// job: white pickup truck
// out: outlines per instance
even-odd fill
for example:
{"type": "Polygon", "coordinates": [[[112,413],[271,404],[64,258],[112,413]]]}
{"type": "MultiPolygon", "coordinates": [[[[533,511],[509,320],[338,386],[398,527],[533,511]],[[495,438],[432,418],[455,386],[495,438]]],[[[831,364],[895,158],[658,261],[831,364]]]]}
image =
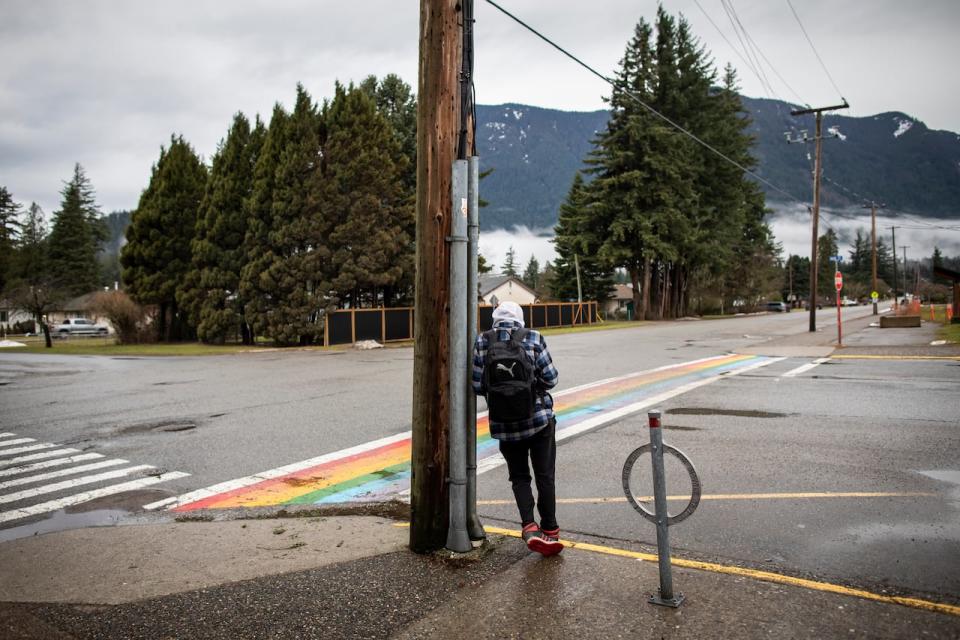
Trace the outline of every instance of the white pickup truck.
{"type": "Polygon", "coordinates": [[[69,318],[53,328],[52,333],[61,337],[76,335],[95,335],[104,336],[108,335],[108,328],[103,325],[98,325],[86,318],[69,318]]]}

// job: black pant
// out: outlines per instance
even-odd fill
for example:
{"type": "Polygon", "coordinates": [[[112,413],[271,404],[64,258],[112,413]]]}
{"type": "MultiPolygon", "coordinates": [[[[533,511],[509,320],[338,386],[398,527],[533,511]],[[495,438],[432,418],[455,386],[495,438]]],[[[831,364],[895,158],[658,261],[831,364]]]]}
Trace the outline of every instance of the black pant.
{"type": "Polygon", "coordinates": [[[531,479],[528,457],[532,463],[538,494],[536,505],[540,515],[540,528],[549,530],[559,528],[556,519],[555,472],[556,448],[555,431],[556,420],[552,417],[548,426],[527,439],[516,441],[499,441],[500,452],[506,460],[509,476],[523,525],[534,522],[534,499],[531,486],[531,479]]]}

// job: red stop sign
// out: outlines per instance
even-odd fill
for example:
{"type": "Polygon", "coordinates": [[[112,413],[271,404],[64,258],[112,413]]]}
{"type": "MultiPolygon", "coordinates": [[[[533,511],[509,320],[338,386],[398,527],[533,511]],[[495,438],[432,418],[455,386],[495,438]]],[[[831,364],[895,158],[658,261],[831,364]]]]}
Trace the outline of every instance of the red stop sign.
{"type": "Polygon", "coordinates": [[[835,276],[835,286],[838,293],[842,289],[843,283],[843,278],[841,272],[836,271],[835,276]]]}

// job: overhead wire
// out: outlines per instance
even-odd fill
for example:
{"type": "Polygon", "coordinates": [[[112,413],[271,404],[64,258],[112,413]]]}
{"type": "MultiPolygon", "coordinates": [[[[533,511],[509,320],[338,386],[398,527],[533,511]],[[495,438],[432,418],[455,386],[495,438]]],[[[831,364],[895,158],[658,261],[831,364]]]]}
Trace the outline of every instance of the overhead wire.
{"type": "Polygon", "coordinates": [[[772,97],[776,95],[762,67],[756,54],[749,45],[749,39],[731,3],[727,0],[720,0],[721,5],[729,20],[736,36],[744,50],[748,58],[750,58],[761,82],[768,94],[772,97]]]}
{"type": "MultiPolygon", "coordinates": [[[[624,93],[653,115],[659,118],[678,131],[696,142],[716,155],[777,192],[785,196],[791,201],[800,202],[796,197],[777,185],[764,178],[737,162],[654,108],[645,102],[632,91],[624,88],[624,93]]],[[[612,86],[616,85],[614,80],[604,75],[580,59],[498,4],[493,0],[485,0],[486,2],[579,65],[595,76],[612,86]]]]}
{"type": "Polygon", "coordinates": [[[791,1],[792,0],[785,0],[790,8],[792,13],[802,32],[827,77],[840,97],[843,98],[843,93],[839,88],[834,80],[808,34],[800,18],[791,1]]]}

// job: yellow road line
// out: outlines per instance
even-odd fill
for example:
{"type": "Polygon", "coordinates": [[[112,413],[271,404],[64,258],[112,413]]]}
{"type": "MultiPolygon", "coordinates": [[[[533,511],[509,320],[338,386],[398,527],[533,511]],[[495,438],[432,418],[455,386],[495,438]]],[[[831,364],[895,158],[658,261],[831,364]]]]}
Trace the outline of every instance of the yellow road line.
{"type": "MultiPolygon", "coordinates": [[[[671,558],[671,564],[674,566],[750,578],[772,583],[783,584],[813,590],[866,599],[889,604],[897,604],[927,611],[960,616],[960,607],[948,604],[914,598],[882,595],[860,589],[855,589],[835,584],[799,578],[771,572],[743,568],[735,566],[689,560],[678,558],[671,558]]],[[[563,546],[609,555],[642,560],[657,563],[657,555],[632,551],[588,543],[563,540],[563,546]]],[[[486,532],[520,538],[521,531],[489,526],[484,526],[486,532]]]]}
{"type": "Polygon", "coordinates": [[[849,354],[847,355],[832,355],[828,357],[831,359],[866,359],[889,360],[953,360],[955,361],[960,360],[960,356],[905,356],[883,355],[863,355],[849,354]]]}
{"type": "MultiPolygon", "coordinates": [[[[718,500],[789,499],[851,498],[917,497],[933,497],[938,494],[921,492],[802,492],[800,493],[764,493],[742,494],[707,494],[701,496],[701,501],[718,500]]],[[[557,503],[564,504],[593,504],[622,503],[626,502],[626,497],[612,497],[576,498],[557,499],[557,503]]],[[[477,505],[513,505],[516,501],[511,500],[478,500],[477,505]]],[[[666,498],[672,501],[690,501],[690,495],[671,495],[666,498]]],[[[636,500],[644,502],[653,501],[653,496],[636,496],[636,500]]]]}

